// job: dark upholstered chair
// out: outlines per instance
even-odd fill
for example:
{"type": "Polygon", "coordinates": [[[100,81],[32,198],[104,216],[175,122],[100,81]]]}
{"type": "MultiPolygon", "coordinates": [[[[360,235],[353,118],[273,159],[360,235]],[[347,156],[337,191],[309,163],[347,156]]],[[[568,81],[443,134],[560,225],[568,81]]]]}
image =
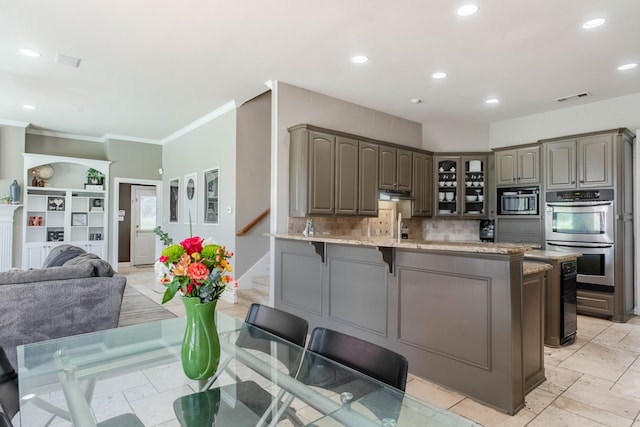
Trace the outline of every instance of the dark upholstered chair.
{"type": "MultiPolygon", "coordinates": [[[[174,410],[182,427],[190,427],[216,424],[223,425],[229,418],[224,414],[228,411],[234,411],[234,417],[241,413],[248,425],[255,425],[261,417],[268,419],[274,397],[253,381],[238,381],[237,383],[181,397],[174,402],[174,410]],[[220,399],[220,393],[227,393],[235,398],[236,406],[231,408],[225,401],[220,399]]],[[[271,355],[273,340],[273,335],[296,345],[300,348],[290,348],[283,346],[277,351],[277,357],[286,367],[290,375],[294,376],[298,370],[307,336],[308,322],[298,316],[267,306],[253,303],[250,307],[244,322],[254,327],[241,330],[236,340],[236,345],[243,348],[259,351],[271,355]]],[[[222,362],[215,376],[210,379],[206,387],[214,383],[220,373],[226,369],[232,376],[236,375],[227,368],[232,356],[222,362]]],[[[290,418],[296,420],[291,408],[287,413],[290,418]]],[[[279,400],[284,393],[279,393],[277,399],[279,400]]]]}
{"type": "Polygon", "coordinates": [[[367,341],[332,330],[323,328],[314,328],[309,341],[308,348],[297,378],[303,383],[332,391],[341,395],[343,402],[358,401],[381,419],[397,419],[401,408],[401,402],[385,393],[385,385],[403,391],[405,390],[408,372],[408,362],[405,357],[393,351],[367,341]],[[355,373],[341,368],[336,370],[330,360],[351,368],[355,373]],[[375,380],[364,378],[356,373],[362,373],[375,380]]]}
{"type": "Polygon", "coordinates": [[[405,357],[393,351],[369,342],[339,332],[324,328],[315,328],[312,333],[309,342],[308,350],[365,374],[402,391],[405,390],[408,372],[408,362],[405,357]]]}

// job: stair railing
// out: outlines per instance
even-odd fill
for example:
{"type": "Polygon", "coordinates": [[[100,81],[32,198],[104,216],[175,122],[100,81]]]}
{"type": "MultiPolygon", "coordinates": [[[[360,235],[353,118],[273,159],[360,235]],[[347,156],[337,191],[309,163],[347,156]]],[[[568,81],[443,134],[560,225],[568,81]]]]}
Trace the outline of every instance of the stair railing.
{"type": "Polygon", "coordinates": [[[254,219],[246,226],[240,230],[236,232],[236,236],[240,237],[246,234],[256,225],[270,213],[270,208],[268,208],[264,211],[254,219]]]}

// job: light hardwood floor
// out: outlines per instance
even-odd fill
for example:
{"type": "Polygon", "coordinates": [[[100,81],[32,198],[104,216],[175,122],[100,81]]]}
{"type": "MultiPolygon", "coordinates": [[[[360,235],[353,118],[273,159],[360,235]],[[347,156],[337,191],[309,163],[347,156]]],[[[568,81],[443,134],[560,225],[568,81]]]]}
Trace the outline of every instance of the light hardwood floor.
{"type": "MultiPolygon", "coordinates": [[[[407,392],[440,408],[447,409],[484,426],[621,426],[640,427],[640,317],[636,317],[623,324],[586,316],[578,316],[578,338],[574,344],[556,349],[545,347],[546,381],[526,396],[526,407],[514,416],[509,416],[467,398],[460,394],[420,378],[410,375],[407,385],[407,392]]],[[[121,317],[121,325],[156,320],[162,316],[184,315],[180,301],[172,301],[161,307],[162,286],[155,284],[153,268],[124,268],[119,270],[128,277],[128,289],[125,295],[121,317]]],[[[247,306],[219,301],[217,308],[231,315],[244,319],[247,310],[247,306]]]]}

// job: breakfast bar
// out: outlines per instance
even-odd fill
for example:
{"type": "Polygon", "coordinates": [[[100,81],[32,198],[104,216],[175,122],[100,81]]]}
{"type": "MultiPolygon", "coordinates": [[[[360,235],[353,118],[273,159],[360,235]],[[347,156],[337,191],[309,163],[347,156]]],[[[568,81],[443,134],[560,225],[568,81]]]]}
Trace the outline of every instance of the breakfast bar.
{"type": "Polygon", "coordinates": [[[275,234],[275,306],[307,319],[312,327],[320,326],[335,329],[387,347],[408,357],[411,373],[447,387],[508,414],[515,414],[524,406],[526,394],[544,380],[543,346],[544,330],[544,276],[549,264],[524,262],[524,254],[532,248],[525,245],[492,243],[379,239],[333,236],[306,237],[292,234],[275,234]]]}

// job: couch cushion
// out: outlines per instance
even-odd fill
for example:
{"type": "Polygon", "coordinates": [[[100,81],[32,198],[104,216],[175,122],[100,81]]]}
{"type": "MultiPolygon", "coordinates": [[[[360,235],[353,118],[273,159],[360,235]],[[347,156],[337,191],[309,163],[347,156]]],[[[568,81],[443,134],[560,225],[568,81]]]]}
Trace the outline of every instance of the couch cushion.
{"type": "Polygon", "coordinates": [[[51,250],[44,262],[42,268],[57,266],[61,266],[71,259],[81,254],[87,253],[86,251],[79,247],[67,244],[63,244],[55,247],[51,250]]]}
{"type": "Polygon", "coordinates": [[[77,256],[67,261],[63,266],[80,265],[90,265],[94,270],[94,275],[100,277],[112,277],[115,273],[110,264],[106,261],[102,259],[98,256],[92,253],[85,253],[77,256]]]}
{"type": "Polygon", "coordinates": [[[61,280],[86,278],[94,276],[94,269],[91,264],[83,265],[59,266],[40,269],[20,270],[16,269],[0,273],[0,285],[11,284],[18,284],[39,282],[48,281],[57,281],[61,280]]]}

